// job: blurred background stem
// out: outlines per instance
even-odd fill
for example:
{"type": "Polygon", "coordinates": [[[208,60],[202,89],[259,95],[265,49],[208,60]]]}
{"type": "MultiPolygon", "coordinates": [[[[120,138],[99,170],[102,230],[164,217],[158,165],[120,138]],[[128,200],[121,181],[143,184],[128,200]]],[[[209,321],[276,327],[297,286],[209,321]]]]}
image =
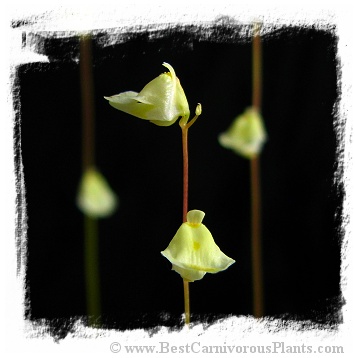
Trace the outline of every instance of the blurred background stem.
{"type": "MultiPolygon", "coordinates": [[[[82,165],[83,173],[95,165],[95,121],[94,98],[94,93],[92,67],[92,41],[90,35],[84,35],[80,37],[80,76],[82,100],[82,165]]],[[[97,219],[84,214],[84,259],[85,269],[87,312],[89,325],[99,325],[99,319],[101,314],[100,291],[99,266],[99,253],[98,224],[97,219]]]]}
{"type": "Polygon", "coordinates": [[[99,267],[99,259],[98,220],[94,218],[84,215],[84,248],[85,268],[86,290],[86,303],[88,318],[88,322],[90,326],[100,326],[100,321],[101,308],[100,305],[100,290],[99,267]]]}
{"type": "MultiPolygon", "coordinates": [[[[251,252],[252,266],[253,288],[253,313],[255,317],[259,317],[263,316],[264,312],[263,283],[262,257],[261,230],[261,220],[262,216],[261,211],[261,192],[260,165],[259,156],[254,157],[256,158],[251,159],[250,168],[251,198],[251,252]]],[[[262,88],[262,52],[260,32],[260,23],[254,23],[254,33],[252,43],[252,107],[261,114],[262,88]]]]}

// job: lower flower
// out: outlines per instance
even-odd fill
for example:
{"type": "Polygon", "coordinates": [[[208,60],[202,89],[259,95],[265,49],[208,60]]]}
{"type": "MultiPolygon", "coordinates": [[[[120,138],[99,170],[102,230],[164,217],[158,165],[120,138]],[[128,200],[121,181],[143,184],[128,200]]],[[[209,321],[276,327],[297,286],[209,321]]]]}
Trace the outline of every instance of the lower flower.
{"type": "Polygon", "coordinates": [[[188,211],[187,218],[187,222],[182,224],[168,246],[161,254],[169,260],[172,264],[172,269],[181,275],[182,278],[191,282],[202,279],[206,273],[216,273],[226,269],[236,261],[224,254],[216,244],[210,232],[202,222],[203,218],[205,214],[201,211],[197,210],[188,211]]]}

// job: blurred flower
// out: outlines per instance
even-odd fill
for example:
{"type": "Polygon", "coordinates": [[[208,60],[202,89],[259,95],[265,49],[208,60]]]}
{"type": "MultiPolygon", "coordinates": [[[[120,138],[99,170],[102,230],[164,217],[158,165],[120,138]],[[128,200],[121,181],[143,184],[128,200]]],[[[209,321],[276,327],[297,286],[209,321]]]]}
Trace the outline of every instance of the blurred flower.
{"type": "Polygon", "coordinates": [[[224,254],[215,243],[213,238],[210,232],[202,222],[205,213],[198,210],[190,210],[187,215],[187,222],[182,224],[167,248],[161,252],[163,256],[167,258],[172,264],[172,269],[179,273],[183,279],[191,282],[202,279],[206,273],[216,273],[226,269],[235,262],[235,261],[224,254]]]}
{"type": "Polygon", "coordinates": [[[153,123],[160,126],[170,126],[180,117],[189,117],[190,113],[188,103],[184,92],[172,66],[163,62],[163,66],[167,67],[170,72],[163,73],[147,84],[139,93],[131,91],[124,92],[110,97],[103,97],[109,101],[110,105],[117,109],[142,119],[148,120],[153,123]]]}
{"type": "Polygon", "coordinates": [[[94,168],[89,168],[84,173],[81,180],[77,197],[77,205],[83,213],[91,217],[100,218],[110,216],[115,210],[118,204],[118,199],[116,195],[112,190],[106,180],[101,173],[94,168]]]}
{"type": "Polygon", "coordinates": [[[267,139],[267,135],[264,126],[262,117],[259,112],[252,108],[247,108],[245,112],[237,117],[227,131],[219,135],[219,142],[223,147],[234,150],[238,154],[250,159],[252,159],[260,153],[264,144],[267,139]]]}

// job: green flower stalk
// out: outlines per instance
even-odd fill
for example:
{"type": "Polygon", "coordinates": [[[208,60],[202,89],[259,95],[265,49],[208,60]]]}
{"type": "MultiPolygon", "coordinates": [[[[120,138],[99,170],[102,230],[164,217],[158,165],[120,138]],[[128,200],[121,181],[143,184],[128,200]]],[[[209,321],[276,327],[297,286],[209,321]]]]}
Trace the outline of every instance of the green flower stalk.
{"type": "Polygon", "coordinates": [[[216,273],[225,270],[236,261],[224,254],[216,244],[211,233],[202,222],[205,213],[199,210],[192,210],[187,213],[187,222],[183,223],[178,230],[168,246],[161,254],[169,260],[172,264],[172,270],[176,271],[185,281],[192,282],[202,279],[206,273],[216,273]]]}

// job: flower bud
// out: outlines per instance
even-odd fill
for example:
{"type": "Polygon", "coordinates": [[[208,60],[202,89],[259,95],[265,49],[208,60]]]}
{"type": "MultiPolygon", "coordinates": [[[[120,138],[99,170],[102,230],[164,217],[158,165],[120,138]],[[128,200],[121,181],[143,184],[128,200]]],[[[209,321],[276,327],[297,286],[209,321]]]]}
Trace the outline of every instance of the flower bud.
{"type": "Polygon", "coordinates": [[[195,110],[195,114],[198,116],[200,116],[202,112],[202,105],[199,103],[198,103],[195,110]]]}

